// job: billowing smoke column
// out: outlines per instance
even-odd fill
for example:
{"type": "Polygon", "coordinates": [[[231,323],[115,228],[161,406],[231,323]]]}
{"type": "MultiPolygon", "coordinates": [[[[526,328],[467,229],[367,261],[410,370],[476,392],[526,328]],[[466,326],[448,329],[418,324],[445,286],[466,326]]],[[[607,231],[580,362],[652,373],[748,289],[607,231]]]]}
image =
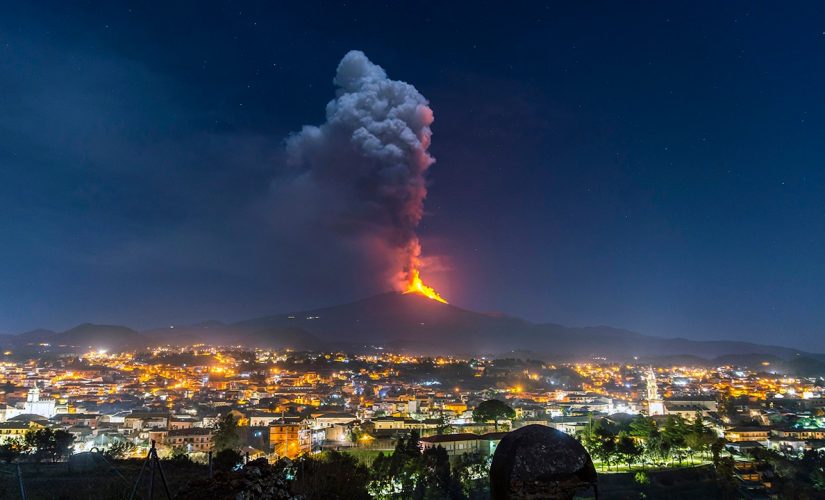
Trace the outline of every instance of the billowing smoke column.
{"type": "Polygon", "coordinates": [[[425,173],[435,160],[427,151],[430,144],[433,113],[424,97],[412,85],[387,78],[386,72],[359,51],[351,51],[340,61],[334,81],[337,96],[326,106],[326,122],[319,126],[306,126],[287,140],[288,162],[303,170],[304,182],[310,183],[323,194],[327,212],[324,216],[332,219],[333,228],[365,243],[386,262],[386,278],[399,291],[418,291],[426,294],[427,289],[417,276],[421,263],[421,249],[416,229],[423,215],[423,203],[427,193],[425,173]]]}

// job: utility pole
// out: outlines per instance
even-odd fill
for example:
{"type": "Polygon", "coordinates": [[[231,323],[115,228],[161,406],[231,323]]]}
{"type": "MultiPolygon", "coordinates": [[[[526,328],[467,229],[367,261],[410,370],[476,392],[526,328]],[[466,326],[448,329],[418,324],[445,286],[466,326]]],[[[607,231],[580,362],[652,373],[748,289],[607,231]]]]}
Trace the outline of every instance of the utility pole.
{"type": "Polygon", "coordinates": [[[21,468],[19,463],[17,463],[16,466],[17,473],[19,484],[21,498],[22,500],[26,500],[25,490],[23,484],[21,468]]]}

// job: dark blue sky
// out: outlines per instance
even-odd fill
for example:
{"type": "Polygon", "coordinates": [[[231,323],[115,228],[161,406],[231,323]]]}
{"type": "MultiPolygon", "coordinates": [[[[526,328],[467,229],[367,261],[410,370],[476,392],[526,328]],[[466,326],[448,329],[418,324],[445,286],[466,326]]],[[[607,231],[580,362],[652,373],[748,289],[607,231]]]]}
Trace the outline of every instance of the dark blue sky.
{"type": "Polygon", "coordinates": [[[430,101],[435,117],[427,215],[419,230],[426,254],[444,258],[449,267],[426,276],[456,305],[566,324],[610,324],[661,336],[746,339],[825,351],[825,11],[820,2],[798,3],[787,9],[732,3],[576,5],[486,2],[400,2],[180,3],[56,2],[49,8],[21,3],[3,8],[0,26],[0,331],[14,332],[37,327],[67,328],[85,320],[149,327],[214,318],[228,320],[347,301],[384,289],[343,255],[298,251],[293,236],[268,214],[273,183],[284,168],[283,139],[303,125],[322,123],[337,63],[350,49],[360,49],[392,77],[412,83],[430,101]]]}

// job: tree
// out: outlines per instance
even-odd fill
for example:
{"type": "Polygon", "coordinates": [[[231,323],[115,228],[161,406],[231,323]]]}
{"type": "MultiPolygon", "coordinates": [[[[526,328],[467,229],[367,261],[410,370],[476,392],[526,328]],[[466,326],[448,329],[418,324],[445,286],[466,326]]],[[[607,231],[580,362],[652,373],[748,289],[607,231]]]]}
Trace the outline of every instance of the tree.
{"type": "Polygon", "coordinates": [[[818,491],[825,491],[825,469],[821,468],[816,468],[811,474],[810,479],[814,488],[818,491]]]}
{"type": "Polygon", "coordinates": [[[594,425],[592,418],[592,415],[588,415],[588,425],[582,429],[576,432],[576,437],[586,449],[589,453],[593,454],[598,444],[596,438],[595,431],[600,425],[598,420],[594,425]]]}
{"type": "Polygon", "coordinates": [[[213,441],[215,450],[220,451],[226,449],[230,449],[237,450],[240,446],[240,438],[238,432],[238,421],[233,417],[231,413],[227,413],[220,418],[217,422],[213,436],[213,441]]]}
{"type": "Polygon", "coordinates": [[[389,490],[391,485],[387,484],[390,477],[389,473],[390,457],[385,456],[383,452],[379,452],[372,463],[370,473],[372,480],[370,487],[370,491],[377,494],[389,490]]]}
{"type": "MultiPolygon", "coordinates": [[[[477,453],[469,454],[466,453],[456,458],[453,468],[452,476],[459,485],[463,493],[463,497],[471,500],[490,499],[489,480],[489,471],[492,458],[486,458],[477,453]]],[[[460,494],[453,493],[452,498],[463,498],[460,494]]]]}
{"type": "Polygon", "coordinates": [[[46,451],[44,446],[48,444],[48,439],[44,439],[41,432],[46,430],[51,434],[51,429],[29,429],[24,435],[24,444],[29,453],[35,461],[39,463],[44,458],[46,451]]]}
{"type": "MultiPolygon", "coordinates": [[[[191,464],[192,461],[189,455],[187,447],[183,446],[174,446],[169,455],[166,459],[167,460],[174,463],[179,465],[184,464],[191,464]]],[[[231,451],[235,450],[228,450],[231,451]]]]}
{"type": "Polygon", "coordinates": [[[36,430],[32,429],[26,432],[24,436],[24,444],[30,450],[35,461],[39,462],[45,459],[50,459],[54,461],[70,455],[72,444],[75,438],[69,432],[62,430],[53,431],[51,428],[42,428],[36,430]]]}
{"type": "Polygon", "coordinates": [[[684,420],[680,415],[669,415],[666,420],[662,432],[663,445],[669,452],[675,454],[679,461],[680,465],[684,457],[685,439],[688,429],[684,420]]]}
{"type": "Polygon", "coordinates": [[[605,419],[599,419],[590,423],[578,436],[582,444],[592,456],[598,459],[600,463],[605,465],[609,468],[611,463],[616,456],[616,442],[617,434],[615,426],[605,419]]]}
{"type": "Polygon", "coordinates": [[[656,423],[652,418],[639,415],[630,422],[629,427],[629,434],[634,437],[641,439],[645,442],[658,433],[656,423]]]}
{"type": "Polygon", "coordinates": [[[215,469],[221,471],[229,471],[234,469],[238,464],[242,463],[243,459],[242,455],[236,450],[229,448],[224,448],[217,452],[212,462],[215,469]]]}
{"type": "Polygon", "coordinates": [[[23,441],[17,437],[13,439],[8,439],[0,445],[0,459],[6,463],[9,464],[23,454],[27,449],[23,441]]]}
{"type": "Polygon", "coordinates": [[[436,446],[438,447],[426,449],[422,455],[423,465],[423,473],[419,482],[423,484],[424,496],[428,498],[448,496],[451,490],[456,490],[460,491],[460,485],[454,482],[451,473],[449,458],[446,449],[440,446],[436,446]]]}
{"type": "Polygon", "coordinates": [[[54,444],[53,453],[53,460],[64,458],[68,458],[72,454],[73,448],[74,436],[69,432],[62,430],[58,430],[53,433],[54,444]]]}
{"type": "Polygon", "coordinates": [[[376,496],[382,497],[387,496],[402,498],[409,498],[413,496],[421,469],[421,452],[419,447],[418,433],[413,431],[408,440],[401,437],[396,441],[395,448],[392,454],[388,456],[381,454],[375,459],[372,465],[372,471],[373,483],[371,487],[376,496]]]}
{"type": "Polygon", "coordinates": [[[691,459],[694,454],[706,452],[716,439],[715,434],[704,425],[702,414],[697,411],[693,420],[690,425],[685,427],[684,442],[688,449],[691,459]]]}
{"type": "Polygon", "coordinates": [[[621,432],[616,443],[616,454],[619,455],[629,468],[637,460],[641,453],[641,449],[632,437],[624,433],[621,432]]]}
{"type": "Polygon", "coordinates": [[[721,452],[725,447],[726,441],[724,438],[718,438],[712,443],[710,447],[712,455],[712,459],[714,466],[718,466],[720,460],[721,452]]]}
{"type": "Polygon", "coordinates": [[[414,500],[425,499],[468,499],[475,500],[489,497],[489,460],[477,454],[458,457],[452,467],[450,458],[446,450],[442,447],[429,448],[422,453],[419,447],[418,433],[412,433],[407,439],[401,438],[397,441],[392,455],[379,454],[372,463],[371,478],[368,489],[374,498],[414,500]]]}
{"type": "Polygon", "coordinates": [[[497,430],[498,419],[505,419],[512,420],[515,416],[515,410],[505,403],[499,400],[494,399],[490,399],[479,404],[473,411],[473,420],[476,422],[487,422],[493,419],[495,428],[497,430]]]}
{"type": "Polygon", "coordinates": [[[611,463],[616,455],[616,436],[612,431],[612,430],[599,424],[593,432],[593,451],[597,458],[609,468],[611,463]]]}
{"type": "Polygon", "coordinates": [[[715,467],[717,477],[717,481],[725,495],[724,498],[735,498],[738,486],[735,478],[734,461],[733,457],[724,457],[719,460],[715,467]]]}
{"type": "Polygon", "coordinates": [[[451,426],[445,417],[444,418],[443,409],[439,414],[438,419],[438,423],[436,429],[436,435],[442,435],[451,428],[451,426]]]}
{"type": "Polygon", "coordinates": [[[700,454],[708,451],[717,438],[715,434],[704,426],[698,414],[697,419],[693,422],[683,440],[689,451],[689,455],[693,458],[694,454],[700,454]]]}
{"type": "Polygon", "coordinates": [[[316,457],[302,456],[297,460],[296,475],[292,485],[292,492],[303,496],[308,500],[350,500],[367,500],[371,498],[367,489],[369,481],[369,469],[351,455],[333,451],[327,451],[316,457]]]}
{"type": "Polygon", "coordinates": [[[409,438],[406,442],[404,447],[404,451],[405,455],[409,458],[418,458],[421,454],[419,432],[416,430],[412,430],[409,438]]]}
{"type": "Polygon", "coordinates": [[[135,450],[135,444],[131,441],[124,439],[118,439],[113,441],[104,453],[108,457],[114,459],[121,459],[126,458],[135,450]]]}

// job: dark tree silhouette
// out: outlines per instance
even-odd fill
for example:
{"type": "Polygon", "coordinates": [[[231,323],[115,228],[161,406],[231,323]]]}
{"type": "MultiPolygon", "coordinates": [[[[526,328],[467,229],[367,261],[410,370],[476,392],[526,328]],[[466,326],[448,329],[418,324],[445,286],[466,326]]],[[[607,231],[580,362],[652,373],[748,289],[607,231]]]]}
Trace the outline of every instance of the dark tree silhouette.
{"type": "Polygon", "coordinates": [[[479,404],[473,411],[473,420],[476,422],[487,422],[493,419],[495,428],[497,431],[498,419],[513,419],[515,416],[515,410],[505,403],[499,400],[494,399],[490,399],[479,404]]]}
{"type": "Polygon", "coordinates": [[[215,450],[220,451],[226,449],[236,450],[240,445],[240,437],[238,433],[238,423],[231,413],[227,413],[220,418],[216,425],[213,440],[215,450]]]}
{"type": "Polygon", "coordinates": [[[367,489],[369,481],[369,469],[350,455],[334,451],[327,451],[316,457],[303,456],[296,463],[296,474],[292,487],[294,493],[302,495],[309,500],[350,500],[368,500],[370,496],[367,489]]]}
{"type": "Polygon", "coordinates": [[[217,452],[213,460],[213,465],[216,470],[223,471],[229,471],[234,469],[237,465],[242,463],[243,459],[242,455],[237,450],[226,448],[217,452]]]}

